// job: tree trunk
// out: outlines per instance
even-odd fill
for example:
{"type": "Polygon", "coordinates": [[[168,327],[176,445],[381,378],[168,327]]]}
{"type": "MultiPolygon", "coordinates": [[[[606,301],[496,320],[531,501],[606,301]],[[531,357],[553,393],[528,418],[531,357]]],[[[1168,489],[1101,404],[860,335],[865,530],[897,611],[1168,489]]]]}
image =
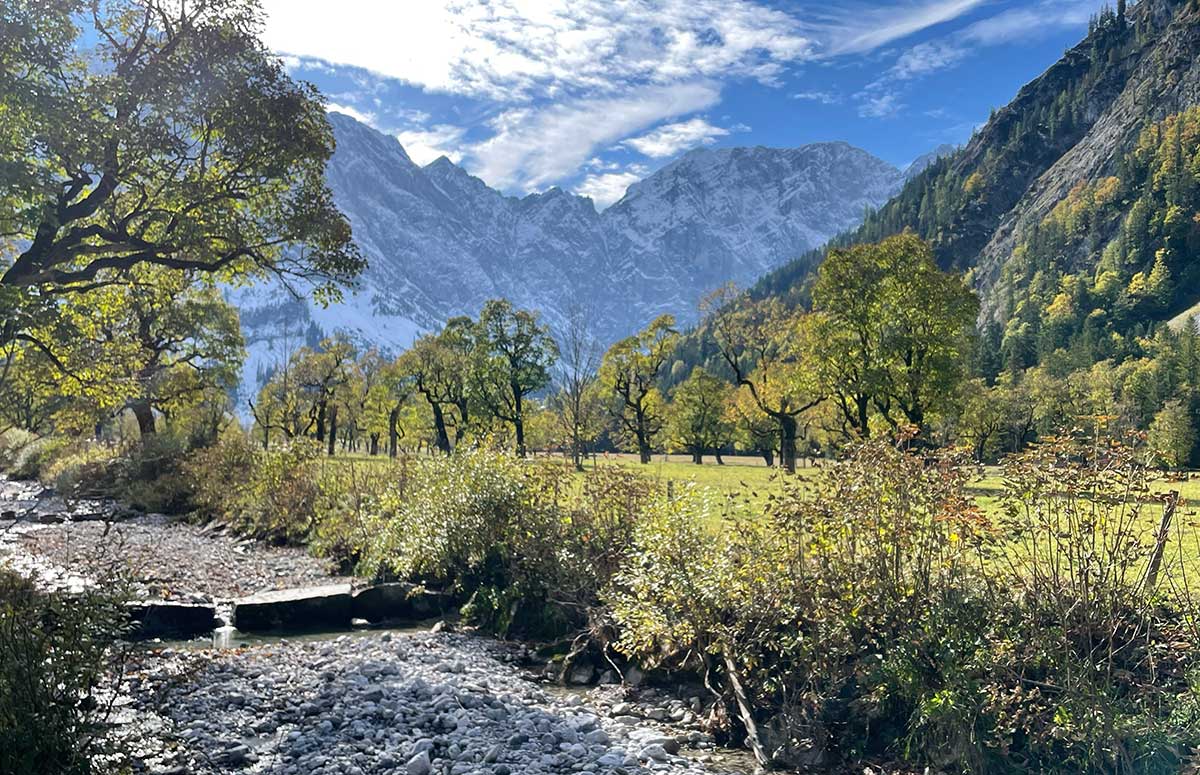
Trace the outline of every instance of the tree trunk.
{"type": "Polygon", "coordinates": [[[328,414],[329,420],[329,428],[327,453],[331,458],[335,453],[335,445],[337,433],[337,414],[338,404],[332,404],[329,408],[328,414]]]}
{"type": "Polygon", "coordinates": [[[521,391],[518,386],[513,385],[509,387],[513,391],[514,405],[513,420],[516,438],[516,450],[518,457],[522,458],[526,457],[527,452],[526,448],[523,418],[523,412],[521,391]]]}
{"type": "Polygon", "coordinates": [[[455,438],[455,447],[462,441],[469,423],[469,403],[465,400],[461,401],[456,401],[455,404],[459,411],[459,421],[456,425],[455,438]]]}
{"type": "Polygon", "coordinates": [[[775,463],[774,449],[768,447],[759,451],[764,460],[767,467],[774,467],[775,463]]]}
{"type": "Polygon", "coordinates": [[[716,461],[717,465],[724,465],[724,462],[721,450],[718,446],[718,448],[714,448],[714,454],[716,461]]]}
{"type": "Polygon", "coordinates": [[[857,414],[856,421],[859,433],[862,439],[868,439],[870,434],[869,423],[869,397],[865,395],[856,397],[856,406],[857,414]]]}
{"type": "Polygon", "coordinates": [[[651,450],[648,435],[648,431],[645,416],[642,410],[638,408],[637,412],[636,439],[638,447],[640,463],[644,465],[651,463],[651,450]]]}
{"type": "Polygon", "coordinates": [[[575,470],[581,473],[584,469],[583,464],[583,445],[578,432],[578,424],[573,428],[572,443],[572,457],[575,470]]]}
{"type": "Polygon", "coordinates": [[[316,441],[320,444],[325,441],[325,432],[327,409],[327,402],[323,400],[317,404],[316,433],[316,441]]]}
{"type": "Polygon", "coordinates": [[[437,448],[447,455],[451,454],[451,448],[446,426],[444,413],[439,403],[431,403],[432,410],[434,418],[437,448]]]}
{"type": "Polygon", "coordinates": [[[156,424],[153,409],[148,401],[138,401],[130,406],[131,409],[137,421],[140,435],[144,437],[154,434],[156,431],[156,424]]]}
{"type": "Polygon", "coordinates": [[[397,457],[398,451],[398,433],[397,428],[398,424],[399,406],[393,408],[389,411],[388,422],[388,456],[393,459],[397,457]]]}
{"type": "Polygon", "coordinates": [[[780,452],[781,464],[788,473],[795,473],[797,452],[796,447],[797,425],[795,417],[783,413],[779,418],[781,430],[781,441],[780,452]]]}
{"type": "Polygon", "coordinates": [[[702,448],[693,448],[691,455],[693,464],[698,465],[702,465],[703,461],[703,452],[702,448]]]}
{"type": "Polygon", "coordinates": [[[377,431],[370,434],[369,449],[369,454],[376,457],[379,453],[379,443],[380,435],[377,431]]]}
{"type": "Polygon", "coordinates": [[[526,457],[527,451],[526,447],[524,430],[523,419],[519,413],[515,415],[514,424],[516,439],[516,451],[518,456],[522,458],[526,457]]]}

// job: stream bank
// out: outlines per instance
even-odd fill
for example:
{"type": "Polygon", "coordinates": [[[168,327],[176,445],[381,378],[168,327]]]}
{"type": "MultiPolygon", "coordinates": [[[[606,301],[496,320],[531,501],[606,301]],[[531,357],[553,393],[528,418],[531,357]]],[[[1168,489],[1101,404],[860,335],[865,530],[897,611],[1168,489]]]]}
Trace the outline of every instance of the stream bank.
{"type": "Polygon", "coordinates": [[[580,691],[546,690],[521,665],[520,648],[472,635],[442,632],[394,633],[385,631],[348,634],[329,639],[282,640],[234,650],[202,651],[168,648],[142,654],[126,678],[120,733],[148,773],[205,775],[228,772],[303,774],[501,775],[588,772],[611,774],[655,772],[693,775],[752,772],[752,762],[741,752],[722,751],[695,725],[653,720],[626,688],[616,686],[580,691]]]}
{"type": "MultiPolygon", "coordinates": [[[[470,634],[424,629],[327,632],[298,637],[246,637],[227,625],[188,642],[149,641],[133,649],[114,700],[111,735],[122,742],[135,772],[174,775],[241,772],[306,774],[499,775],[588,772],[615,775],[656,772],[691,775],[753,772],[753,762],[745,752],[722,750],[702,728],[699,698],[670,697],[654,689],[611,685],[574,689],[543,685],[527,666],[531,655],[524,647],[470,634]]],[[[0,481],[0,563],[33,578],[47,591],[68,592],[115,573],[126,579],[143,605],[213,607],[224,619],[236,619],[236,601],[309,598],[315,585],[339,600],[370,600],[352,580],[331,576],[326,566],[300,551],[244,541],[215,527],[200,527],[159,515],[132,515],[110,504],[91,504],[81,510],[53,501],[57,496],[30,484],[0,481]]],[[[375,602],[396,603],[396,587],[374,592],[375,602]]]]}

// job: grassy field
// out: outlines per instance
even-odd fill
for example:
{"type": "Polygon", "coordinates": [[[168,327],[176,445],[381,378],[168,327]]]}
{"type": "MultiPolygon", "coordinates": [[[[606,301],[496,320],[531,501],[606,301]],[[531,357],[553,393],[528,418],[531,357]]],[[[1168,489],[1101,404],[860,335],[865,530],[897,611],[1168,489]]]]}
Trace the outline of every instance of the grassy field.
{"type": "MultiPolygon", "coordinates": [[[[693,485],[716,495],[750,495],[755,498],[761,498],[780,486],[781,470],[767,466],[760,456],[724,456],[724,465],[718,465],[712,456],[706,457],[703,464],[695,465],[687,455],[655,454],[649,464],[642,465],[635,454],[607,453],[587,459],[584,467],[618,466],[639,472],[659,481],[693,485]]],[[[1001,466],[989,466],[981,469],[982,475],[969,483],[969,490],[985,513],[996,513],[1004,486],[1001,466]]],[[[1153,482],[1152,491],[1163,493],[1174,490],[1180,493],[1181,505],[1189,509],[1200,509],[1200,472],[1153,482]]],[[[797,476],[802,479],[812,481],[820,475],[822,461],[809,459],[800,461],[797,476]]],[[[386,456],[371,456],[364,454],[342,454],[336,460],[356,463],[387,464],[386,456]]],[[[543,459],[562,460],[560,456],[548,456],[543,459]]]]}
{"type": "MultiPolygon", "coordinates": [[[[665,484],[672,483],[676,488],[695,487],[718,503],[723,501],[736,505],[738,514],[753,514],[764,505],[769,495],[780,490],[784,474],[777,469],[767,467],[761,457],[725,456],[723,465],[718,465],[713,457],[707,457],[702,465],[695,465],[687,455],[655,455],[650,463],[642,465],[633,454],[602,454],[586,461],[586,468],[617,466],[640,473],[665,484]]],[[[1179,491],[1181,499],[1168,550],[1168,562],[1180,560],[1200,577],[1200,473],[1173,479],[1164,479],[1153,483],[1152,490],[1159,493],[1179,491]]],[[[983,512],[993,517],[999,517],[1003,506],[1004,480],[1000,466],[981,468],[981,475],[969,483],[969,493],[983,512]]],[[[1145,508],[1140,525],[1145,541],[1149,541],[1158,527],[1162,511],[1159,507],[1145,508]]],[[[812,461],[806,461],[795,476],[815,487],[823,469],[812,461]]],[[[336,458],[341,461],[376,465],[388,462],[385,456],[344,455],[336,458]]],[[[715,512],[712,516],[712,528],[719,529],[727,517],[715,512]]],[[[549,459],[562,461],[562,457],[556,456],[549,459]]]]}

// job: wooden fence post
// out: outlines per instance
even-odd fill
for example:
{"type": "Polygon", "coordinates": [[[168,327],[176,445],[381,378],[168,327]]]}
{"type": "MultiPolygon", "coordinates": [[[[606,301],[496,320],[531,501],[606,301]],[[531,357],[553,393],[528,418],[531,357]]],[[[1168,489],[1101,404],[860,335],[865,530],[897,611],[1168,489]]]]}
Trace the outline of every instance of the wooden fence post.
{"type": "Polygon", "coordinates": [[[1155,543],[1145,575],[1143,585],[1143,590],[1152,591],[1156,586],[1168,537],[1171,524],[1179,499],[1179,491],[1171,491],[1167,496],[1164,503],[1164,509],[1160,524],[1155,536],[1155,543]]]}

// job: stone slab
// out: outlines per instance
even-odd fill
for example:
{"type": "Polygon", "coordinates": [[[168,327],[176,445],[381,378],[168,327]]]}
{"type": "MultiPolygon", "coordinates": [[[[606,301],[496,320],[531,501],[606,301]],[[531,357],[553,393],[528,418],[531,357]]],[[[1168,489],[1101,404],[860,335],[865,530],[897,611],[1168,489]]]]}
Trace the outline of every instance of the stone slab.
{"type": "Polygon", "coordinates": [[[246,632],[296,631],[349,627],[352,616],[352,597],[350,584],[331,585],[266,592],[235,600],[233,604],[233,625],[239,630],[246,632]]]}
{"type": "Polygon", "coordinates": [[[382,622],[416,622],[438,616],[449,609],[449,602],[446,595],[425,590],[412,584],[398,582],[374,585],[354,592],[352,599],[352,616],[374,624],[382,622]]]}
{"type": "Polygon", "coordinates": [[[175,602],[171,601],[143,601],[129,604],[130,617],[134,624],[132,636],[136,638],[158,638],[162,637],[187,638],[211,634],[221,623],[212,604],[175,602]]]}

